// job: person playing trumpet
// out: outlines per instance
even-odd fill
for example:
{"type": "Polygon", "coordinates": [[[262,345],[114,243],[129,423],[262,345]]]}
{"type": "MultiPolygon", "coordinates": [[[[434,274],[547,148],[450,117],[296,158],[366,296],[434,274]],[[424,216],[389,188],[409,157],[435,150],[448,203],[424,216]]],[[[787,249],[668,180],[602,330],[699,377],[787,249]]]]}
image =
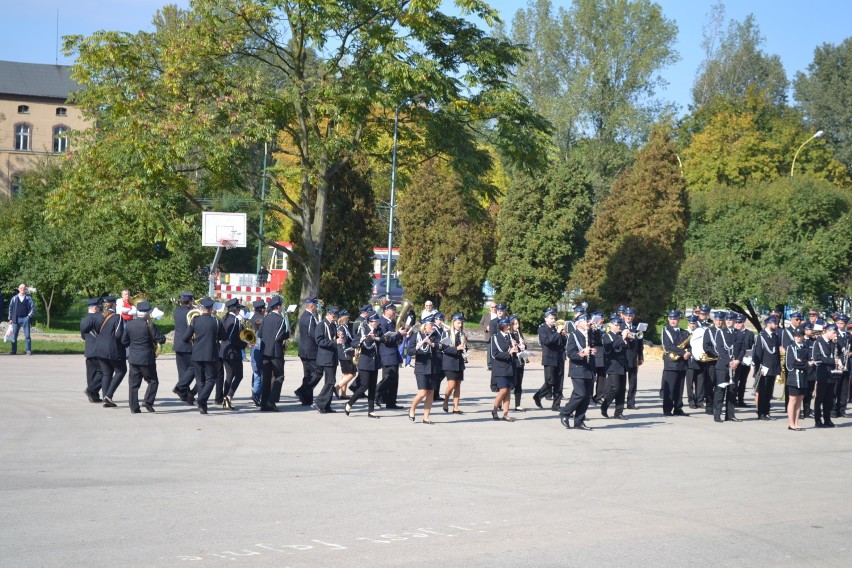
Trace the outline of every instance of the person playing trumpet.
{"type": "Polygon", "coordinates": [[[493,408],[491,413],[494,420],[501,420],[498,415],[501,406],[503,412],[502,421],[513,422],[515,420],[509,416],[511,394],[510,392],[514,385],[515,367],[517,363],[517,354],[520,350],[518,345],[509,332],[510,328],[510,319],[502,316],[498,321],[498,332],[492,335],[489,348],[491,352],[492,364],[492,384],[496,385],[498,391],[495,397],[493,408]]]}
{"type": "Polygon", "coordinates": [[[196,371],[196,381],[198,389],[197,405],[200,414],[208,415],[208,400],[218,378],[219,350],[219,341],[224,340],[226,336],[225,330],[218,318],[213,313],[214,302],[209,296],[200,300],[201,315],[195,317],[186,329],[183,336],[183,340],[192,344],[192,357],[193,365],[196,371]]]}
{"type": "Polygon", "coordinates": [[[543,408],[541,400],[551,394],[553,400],[551,408],[554,411],[559,411],[561,403],[564,378],[565,362],[565,349],[567,342],[565,323],[557,327],[556,322],[557,308],[549,308],[543,313],[544,321],[538,328],[539,343],[542,349],[542,364],[544,368],[544,382],[538,391],[533,396],[533,401],[538,408],[543,408]]]}
{"type": "Polygon", "coordinates": [[[433,393],[437,385],[438,376],[436,372],[438,368],[437,360],[444,347],[434,327],[434,316],[429,316],[421,321],[421,326],[409,348],[415,359],[415,375],[417,383],[418,392],[411,404],[409,411],[409,420],[414,422],[416,409],[420,402],[424,401],[424,412],[422,422],[431,425],[430,414],[433,401],[433,393]]]}
{"type": "Polygon", "coordinates": [[[344,398],[347,387],[351,381],[355,378],[357,371],[355,364],[353,362],[354,351],[353,342],[353,337],[349,327],[350,313],[346,310],[341,310],[338,315],[338,335],[343,337],[344,341],[342,344],[338,344],[338,357],[340,368],[342,374],[341,381],[334,386],[334,391],[338,399],[344,398]]]}
{"type": "Polygon", "coordinates": [[[337,320],[340,310],[335,306],[329,306],[326,310],[326,317],[316,329],[315,339],[317,346],[317,353],[316,364],[323,370],[324,386],[314,400],[313,408],[321,414],[334,413],[331,404],[335,383],[335,377],[338,364],[338,348],[346,342],[345,335],[342,330],[338,332],[337,320]]]}
{"type": "Polygon", "coordinates": [[[225,304],[227,311],[222,323],[226,333],[226,338],[220,345],[220,355],[225,369],[224,395],[222,404],[223,408],[233,410],[232,400],[244,374],[242,353],[248,344],[241,339],[242,323],[245,319],[242,313],[242,308],[238,299],[234,298],[228,300],[225,304]]]}
{"type": "Polygon", "coordinates": [[[685,415],[680,407],[682,404],[683,392],[687,363],[691,356],[689,341],[690,333],[679,326],[682,315],[679,310],[672,310],[667,313],[668,325],[664,327],[662,332],[663,340],[664,360],[662,385],[663,389],[663,411],[665,416],[673,416],[676,408],[681,411],[678,415],[685,415]]]}
{"type": "Polygon", "coordinates": [[[631,332],[624,328],[624,322],[616,315],[610,322],[610,330],[602,335],[602,339],[607,377],[605,394],[601,403],[601,413],[604,417],[609,418],[608,411],[609,406],[614,400],[616,405],[614,418],[625,420],[624,414],[627,363],[626,359],[627,339],[633,339],[631,332]]]}
{"type": "Polygon", "coordinates": [[[447,387],[442,406],[444,413],[449,412],[449,402],[452,396],[453,406],[452,414],[463,414],[459,407],[460,399],[460,390],[461,384],[464,379],[465,363],[465,352],[467,348],[467,338],[463,330],[465,319],[462,313],[455,313],[452,317],[452,327],[447,338],[448,345],[442,352],[442,372],[447,376],[447,387]]]}
{"type": "Polygon", "coordinates": [[[368,400],[368,418],[379,418],[374,412],[378,371],[381,366],[381,360],[378,347],[382,339],[379,329],[380,316],[374,312],[365,316],[365,321],[359,326],[353,339],[353,344],[361,349],[357,365],[359,376],[358,387],[349,399],[345,407],[345,414],[349,416],[353,406],[366,392],[368,400]]]}
{"type": "Polygon", "coordinates": [[[166,338],[150,320],[151,306],[148,301],[140,301],[136,306],[136,319],[125,323],[122,338],[122,343],[127,350],[129,367],[129,404],[131,413],[141,413],[138,395],[143,378],[148,384],[144,398],[144,406],[148,412],[155,412],[154,405],[159,382],[157,372],[155,346],[164,344],[166,338]]]}
{"type": "Polygon", "coordinates": [[[568,335],[567,356],[570,360],[569,375],[572,379],[573,391],[569,402],[560,411],[560,422],[567,429],[572,429],[568,419],[573,413],[575,421],[573,429],[586,430],[593,430],[585,424],[586,412],[592,397],[592,392],[595,375],[595,357],[598,348],[591,345],[592,334],[586,314],[582,313],[574,317],[574,330],[568,335]]]}
{"type": "Polygon", "coordinates": [[[193,401],[194,393],[190,386],[197,375],[192,360],[192,345],[182,339],[189,324],[187,316],[193,308],[194,294],[186,291],[179,296],[179,306],[174,309],[173,316],[175,322],[173,347],[178,375],[178,380],[172,391],[180,399],[191,405],[193,401]]]}
{"type": "MultiPolygon", "coordinates": [[[[525,410],[521,405],[521,401],[523,389],[523,382],[525,366],[529,359],[529,355],[527,351],[525,339],[522,332],[519,316],[514,314],[510,316],[510,334],[512,338],[517,344],[519,348],[519,353],[515,355],[516,362],[513,391],[514,395],[514,410],[517,412],[525,412],[525,410]]],[[[564,379],[564,359],[563,361],[563,381],[564,379]]]]}

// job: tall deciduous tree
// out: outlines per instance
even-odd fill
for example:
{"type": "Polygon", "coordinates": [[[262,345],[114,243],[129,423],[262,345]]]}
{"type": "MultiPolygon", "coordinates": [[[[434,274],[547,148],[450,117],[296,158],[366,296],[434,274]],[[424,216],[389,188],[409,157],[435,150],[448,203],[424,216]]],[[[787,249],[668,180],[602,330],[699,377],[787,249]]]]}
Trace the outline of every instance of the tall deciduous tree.
{"type": "Polygon", "coordinates": [[[852,170],[852,38],[848,38],[838,45],[825,44],[815,49],[813,62],[808,66],[807,73],[797,73],[795,81],[795,98],[800,104],[808,123],[813,130],[822,129],[829,144],[834,151],[836,158],[848,168],[852,170]]]}
{"type": "Polygon", "coordinates": [[[674,147],[668,128],[659,126],[652,133],[648,143],[638,154],[634,165],[616,179],[610,195],[598,206],[595,219],[588,233],[589,243],[582,260],[576,266],[571,279],[574,288],[582,290],[582,296],[593,305],[609,309],[621,304],[635,306],[640,319],[655,322],[666,310],[682,258],[688,217],[684,178],[679,169],[674,147]]]}
{"type": "MultiPolygon", "coordinates": [[[[476,178],[490,166],[489,154],[472,143],[476,135],[489,135],[507,158],[527,164],[542,155],[547,126],[509,82],[508,69],[519,62],[522,50],[511,42],[493,38],[468,20],[441,12],[439,0],[416,2],[408,0],[195,0],[187,12],[175,12],[154,34],[104,32],[88,37],[72,37],[66,44],[68,52],[78,54],[75,77],[84,87],[76,100],[105,132],[90,133],[90,146],[112,136],[119,139],[109,152],[102,153],[104,171],[116,173],[109,182],[127,181],[102,193],[111,201],[155,193],[185,198],[198,203],[206,188],[238,185],[248,177],[236,167],[246,163],[246,148],[282,133],[288,142],[279,149],[292,159],[280,164],[271,198],[258,205],[276,212],[297,225],[302,252],[286,251],[304,269],[300,297],[319,292],[333,180],[357,155],[375,150],[377,141],[393,127],[394,109],[401,109],[400,137],[403,148],[413,146],[417,153],[448,155],[461,175],[476,178]],[[423,92],[433,104],[401,105],[408,97],[423,92]],[[127,161],[138,162],[138,167],[126,168],[127,161]]],[[[461,12],[493,24],[498,14],[481,0],[458,0],[461,12]]]]}
{"type": "Polygon", "coordinates": [[[560,301],[566,292],[567,281],[575,262],[581,257],[586,244],[585,233],[591,221],[593,188],[583,167],[577,161],[566,161],[555,166],[544,176],[514,175],[502,202],[498,218],[498,245],[495,265],[489,270],[488,279],[495,289],[495,298],[508,304],[510,311],[517,313],[528,330],[535,329],[540,322],[544,310],[560,301]]]}
{"type": "Polygon", "coordinates": [[[852,243],[847,234],[852,215],[852,199],[847,192],[839,191],[828,182],[809,176],[797,176],[764,183],[750,183],[744,188],[719,185],[711,191],[689,194],[691,218],[685,250],[687,255],[679,274],[676,295],[680,303],[688,305],[703,303],[729,307],[745,315],[760,330],[759,308],[783,306],[823,306],[849,295],[850,269],[852,265],[852,243]]]}
{"type": "Polygon", "coordinates": [[[459,177],[446,164],[436,160],[430,160],[419,167],[399,204],[402,238],[398,268],[406,297],[418,305],[430,298],[448,319],[454,312],[461,312],[469,318],[478,314],[483,302],[482,290],[487,268],[493,263],[495,246],[495,223],[480,203],[469,199],[459,177]]]}

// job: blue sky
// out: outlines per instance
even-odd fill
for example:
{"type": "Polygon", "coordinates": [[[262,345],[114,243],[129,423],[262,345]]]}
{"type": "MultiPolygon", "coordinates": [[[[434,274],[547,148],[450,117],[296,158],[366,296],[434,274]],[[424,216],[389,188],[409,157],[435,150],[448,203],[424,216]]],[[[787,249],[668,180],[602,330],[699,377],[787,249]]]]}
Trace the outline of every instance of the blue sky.
{"type": "MultiPolygon", "coordinates": [[[[60,0],[5,0],[0,27],[0,59],[38,63],[54,63],[56,59],[56,14],[59,9],[59,34],[89,34],[100,29],[131,31],[150,28],[151,17],[158,8],[167,3],[160,0],[60,0]]],[[[814,48],[824,43],[839,43],[852,34],[852,2],[835,0],[812,0],[808,2],[785,0],[729,0],[726,4],[726,17],[740,20],[752,12],[766,41],[763,49],[780,56],[791,80],[796,71],[804,71],[813,58],[814,48]]],[[[691,100],[690,92],[696,73],[704,55],[701,49],[702,29],[708,13],[715,0],[657,0],[666,16],[677,23],[679,30],[676,48],[681,57],[680,61],[661,73],[670,85],[658,94],[662,99],[679,104],[682,113],[691,100]]],[[[526,0],[491,0],[491,5],[498,9],[507,23],[519,8],[526,6],[526,0]]],[[[570,6],[569,0],[552,0],[555,6],[570,6]]],[[[60,54],[58,63],[67,64],[72,62],[60,54]]],[[[188,6],[188,0],[180,0],[172,3],[188,6]]]]}

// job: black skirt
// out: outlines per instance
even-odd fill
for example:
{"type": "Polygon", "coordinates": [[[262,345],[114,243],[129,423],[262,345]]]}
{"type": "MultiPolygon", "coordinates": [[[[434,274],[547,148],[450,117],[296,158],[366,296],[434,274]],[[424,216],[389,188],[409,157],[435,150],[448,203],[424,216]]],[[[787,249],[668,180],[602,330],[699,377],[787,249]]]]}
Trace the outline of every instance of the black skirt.
{"type": "Polygon", "coordinates": [[[435,374],[430,374],[426,375],[422,374],[415,374],[418,390],[435,390],[438,388],[440,381],[440,376],[435,374]]]}
{"type": "Polygon", "coordinates": [[[514,376],[497,376],[493,380],[496,385],[498,389],[502,389],[506,388],[510,389],[514,387],[514,376]]]}
{"type": "Polygon", "coordinates": [[[460,381],[464,380],[464,371],[458,371],[446,370],[445,373],[447,379],[449,380],[460,381]]]}
{"type": "Polygon", "coordinates": [[[805,395],[808,389],[791,386],[788,385],[787,388],[788,395],[794,397],[801,396],[805,395]]]}
{"type": "Polygon", "coordinates": [[[340,370],[342,374],[353,374],[357,372],[355,366],[351,360],[340,360],[339,362],[340,366],[340,370]]]}

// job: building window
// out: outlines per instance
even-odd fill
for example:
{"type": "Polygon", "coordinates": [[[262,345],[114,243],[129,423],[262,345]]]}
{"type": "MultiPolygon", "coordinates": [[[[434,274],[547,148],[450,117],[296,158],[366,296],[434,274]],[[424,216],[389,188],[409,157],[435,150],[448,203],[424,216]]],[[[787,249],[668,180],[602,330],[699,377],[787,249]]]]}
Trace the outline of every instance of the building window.
{"type": "Polygon", "coordinates": [[[15,174],[11,176],[11,186],[10,188],[12,196],[19,196],[21,189],[20,183],[21,185],[21,178],[20,174],[15,174]]]}
{"type": "Polygon", "coordinates": [[[17,124],[15,127],[15,143],[14,150],[30,150],[31,136],[31,126],[28,124],[17,124]]]}
{"type": "Polygon", "coordinates": [[[53,127],[53,153],[68,152],[68,139],[67,135],[69,128],[63,125],[53,127]]]}
{"type": "Polygon", "coordinates": [[[56,110],[56,116],[60,116],[63,117],[67,116],[67,108],[63,107],[57,107],[56,110]]]}
{"type": "Polygon", "coordinates": [[[18,113],[21,114],[28,114],[29,112],[29,106],[27,105],[19,105],[18,108],[18,113]]]}

